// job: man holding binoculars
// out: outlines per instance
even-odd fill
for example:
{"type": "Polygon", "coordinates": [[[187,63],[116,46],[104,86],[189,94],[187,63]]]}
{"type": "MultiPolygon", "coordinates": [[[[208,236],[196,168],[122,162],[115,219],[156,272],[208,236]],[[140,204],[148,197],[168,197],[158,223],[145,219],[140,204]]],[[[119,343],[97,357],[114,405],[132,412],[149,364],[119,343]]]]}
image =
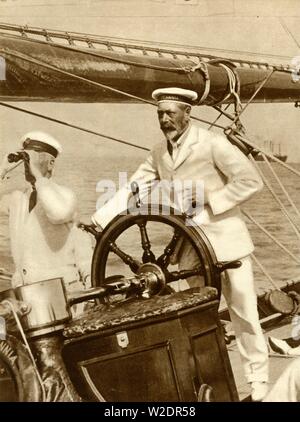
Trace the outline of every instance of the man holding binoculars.
{"type": "Polygon", "coordinates": [[[12,279],[12,287],[28,284],[48,279],[60,277],[64,279],[67,291],[83,288],[79,281],[79,273],[82,280],[89,282],[92,248],[90,238],[73,224],[76,213],[76,201],[75,194],[68,188],[57,184],[51,179],[55,164],[56,157],[63,151],[58,141],[48,134],[41,132],[30,132],[21,138],[21,150],[15,153],[11,153],[5,156],[0,170],[1,185],[5,183],[6,175],[18,166],[23,163],[27,188],[23,189],[18,188],[0,199],[1,209],[5,211],[9,218],[9,223],[11,250],[15,266],[15,272],[12,279]]]}

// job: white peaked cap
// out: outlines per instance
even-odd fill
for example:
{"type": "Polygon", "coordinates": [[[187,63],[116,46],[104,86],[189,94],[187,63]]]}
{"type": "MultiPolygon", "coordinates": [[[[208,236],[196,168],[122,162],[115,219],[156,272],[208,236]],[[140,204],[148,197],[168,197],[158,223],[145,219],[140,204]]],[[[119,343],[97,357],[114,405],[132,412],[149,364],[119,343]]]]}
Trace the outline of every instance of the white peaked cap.
{"type": "Polygon", "coordinates": [[[40,131],[33,131],[23,135],[20,141],[22,148],[39,152],[47,152],[55,157],[62,152],[62,147],[60,143],[52,136],[47,133],[40,131]]]}
{"type": "Polygon", "coordinates": [[[185,103],[183,104],[193,105],[194,101],[196,100],[198,96],[197,92],[190,90],[179,88],[173,87],[169,87],[171,88],[163,88],[154,90],[152,94],[152,98],[156,100],[158,103],[167,101],[185,103]]]}

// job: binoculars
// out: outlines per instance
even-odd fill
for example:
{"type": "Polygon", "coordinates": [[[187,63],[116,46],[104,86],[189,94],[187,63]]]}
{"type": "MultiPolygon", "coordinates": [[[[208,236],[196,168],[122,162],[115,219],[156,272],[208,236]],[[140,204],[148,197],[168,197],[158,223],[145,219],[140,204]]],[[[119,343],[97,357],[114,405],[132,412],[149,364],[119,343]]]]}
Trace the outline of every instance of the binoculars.
{"type": "Polygon", "coordinates": [[[12,153],[8,154],[7,159],[9,163],[17,162],[21,160],[27,161],[29,160],[29,156],[28,156],[27,152],[23,151],[18,151],[20,152],[12,153]]]}

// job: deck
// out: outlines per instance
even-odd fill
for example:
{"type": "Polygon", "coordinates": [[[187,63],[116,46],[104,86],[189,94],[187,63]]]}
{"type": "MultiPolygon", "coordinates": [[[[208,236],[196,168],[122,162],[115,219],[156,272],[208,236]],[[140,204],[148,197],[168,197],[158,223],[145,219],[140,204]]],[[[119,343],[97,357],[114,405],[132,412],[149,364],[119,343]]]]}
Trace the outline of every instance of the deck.
{"type": "MultiPolygon", "coordinates": [[[[239,396],[241,401],[245,400],[246,402],[250,394],[251,388],[247,383],[244,376],[239,354],[236,343],[234,340],[228,346],[228,350],[231,363],[239,396]]],[[[281,355],[273,352],[269,349],[269,375],[270,389],[285,369],[296,357],[281,355]]],[[[270,328],[264,330],[264,334],[267,342],[269,336],[275,337],[279,339],[283,339],[291,337],[291,325],[289,320],[287,319],[283,325],[270,328]]]]}

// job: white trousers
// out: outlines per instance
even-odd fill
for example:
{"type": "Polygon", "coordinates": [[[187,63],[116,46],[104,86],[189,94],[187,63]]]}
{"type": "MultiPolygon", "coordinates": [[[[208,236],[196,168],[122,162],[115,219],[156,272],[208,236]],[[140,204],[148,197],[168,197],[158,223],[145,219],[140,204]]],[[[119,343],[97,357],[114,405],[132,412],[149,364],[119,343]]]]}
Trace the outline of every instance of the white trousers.
{"type": "Polygon", "coordinates": [[[300,357],[291,363],[280,376],[263,401],[266,402],[300,402],[300,357]]]}
{"type": "MultiPolygon", "coordinates": [[[[226,300],[234,331],[235,331],[237,345],[241,358],[245,376],[248,382],[259,381],[268,382],[268,348],[260,325],[257,307],[257,296],[255,291],[251,257],[249,256],[243,258],[239,259],[242,263],[241,267],[236,269],[229,269],[222,274],[222,292],[226,300]]],[[[181,249],[178,258],[178,264],[180,270],[193,268],[199,264],[199,260],[193,248],[189,243],[185,243],[181,249]]],[[[192,277],[187,279],[188,287],[195,287],[205,283],[198,277],[192,277]]]]}
{"type": "Polygon", "coordinates": [[[242,265],[240,268],[227,270],[222,278],[222,291],[227,303],[234,331],[235,331],[237,345],[239,350],[247,382],[260,381],[268,381],[268,348],[260,325],[257,307],[257,297],[254,284],[252,265],[250,255],[241,259],[242,265]]]}

